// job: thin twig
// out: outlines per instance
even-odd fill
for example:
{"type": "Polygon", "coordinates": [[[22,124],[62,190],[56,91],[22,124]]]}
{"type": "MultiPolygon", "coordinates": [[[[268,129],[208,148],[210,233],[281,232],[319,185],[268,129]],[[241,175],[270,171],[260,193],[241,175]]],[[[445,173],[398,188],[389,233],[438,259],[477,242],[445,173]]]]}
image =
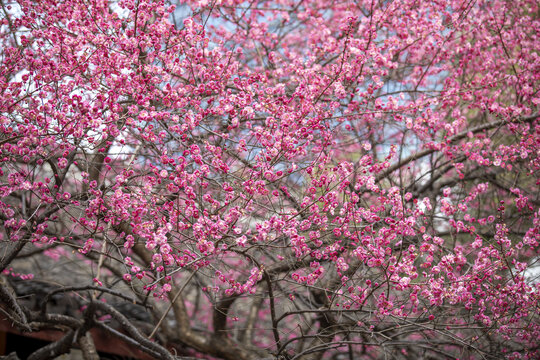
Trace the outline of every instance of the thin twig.
{"type": "Polygon", "coordinates": [[[182,292],[193,277],[197,271],[198,269],[194,271],[193,271],[189,277],[180,289],[175,295],[175,296],[169,305],[167,309],[163,314],[154,328],[148,337],[150,339],[154,336],[158,329],[161,325],[168,313],[171,309],[173,305],[176,301],[182,292]]]}

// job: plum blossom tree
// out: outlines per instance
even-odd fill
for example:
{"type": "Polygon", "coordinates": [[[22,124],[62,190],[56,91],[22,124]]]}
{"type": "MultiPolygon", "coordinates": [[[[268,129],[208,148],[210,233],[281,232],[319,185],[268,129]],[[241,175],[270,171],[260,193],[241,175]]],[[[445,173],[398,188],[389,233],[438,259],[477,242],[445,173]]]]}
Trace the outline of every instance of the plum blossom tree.
{"type": "Polygon", "coordinates": [[[0,266],[4,279],[0,285],[2,315],[26,333],[51,328],[63,330],[63,337],[30,355],[29,359],[49,359],[80,346],[88,360],[96,358],[89,330],[98,328],[158,359],[172,359],[176,356],[233,359],[538,359],[540,334],[538,265],[540,233],[539,186],[540,124],[538,120],[540,73],[539,4],[532,0],[421,1],[413,0],[249,0],[118,0],[2,0],[0,20],[0,266]],[[49,286],[35,308],[16,289],[31,282],[49,286]],[[145,311],[144,321],[131,318],[123,308],[133,302],[145,311]],[[72,300],[60,310],[51,302],[59,293],[72,300]]]}

